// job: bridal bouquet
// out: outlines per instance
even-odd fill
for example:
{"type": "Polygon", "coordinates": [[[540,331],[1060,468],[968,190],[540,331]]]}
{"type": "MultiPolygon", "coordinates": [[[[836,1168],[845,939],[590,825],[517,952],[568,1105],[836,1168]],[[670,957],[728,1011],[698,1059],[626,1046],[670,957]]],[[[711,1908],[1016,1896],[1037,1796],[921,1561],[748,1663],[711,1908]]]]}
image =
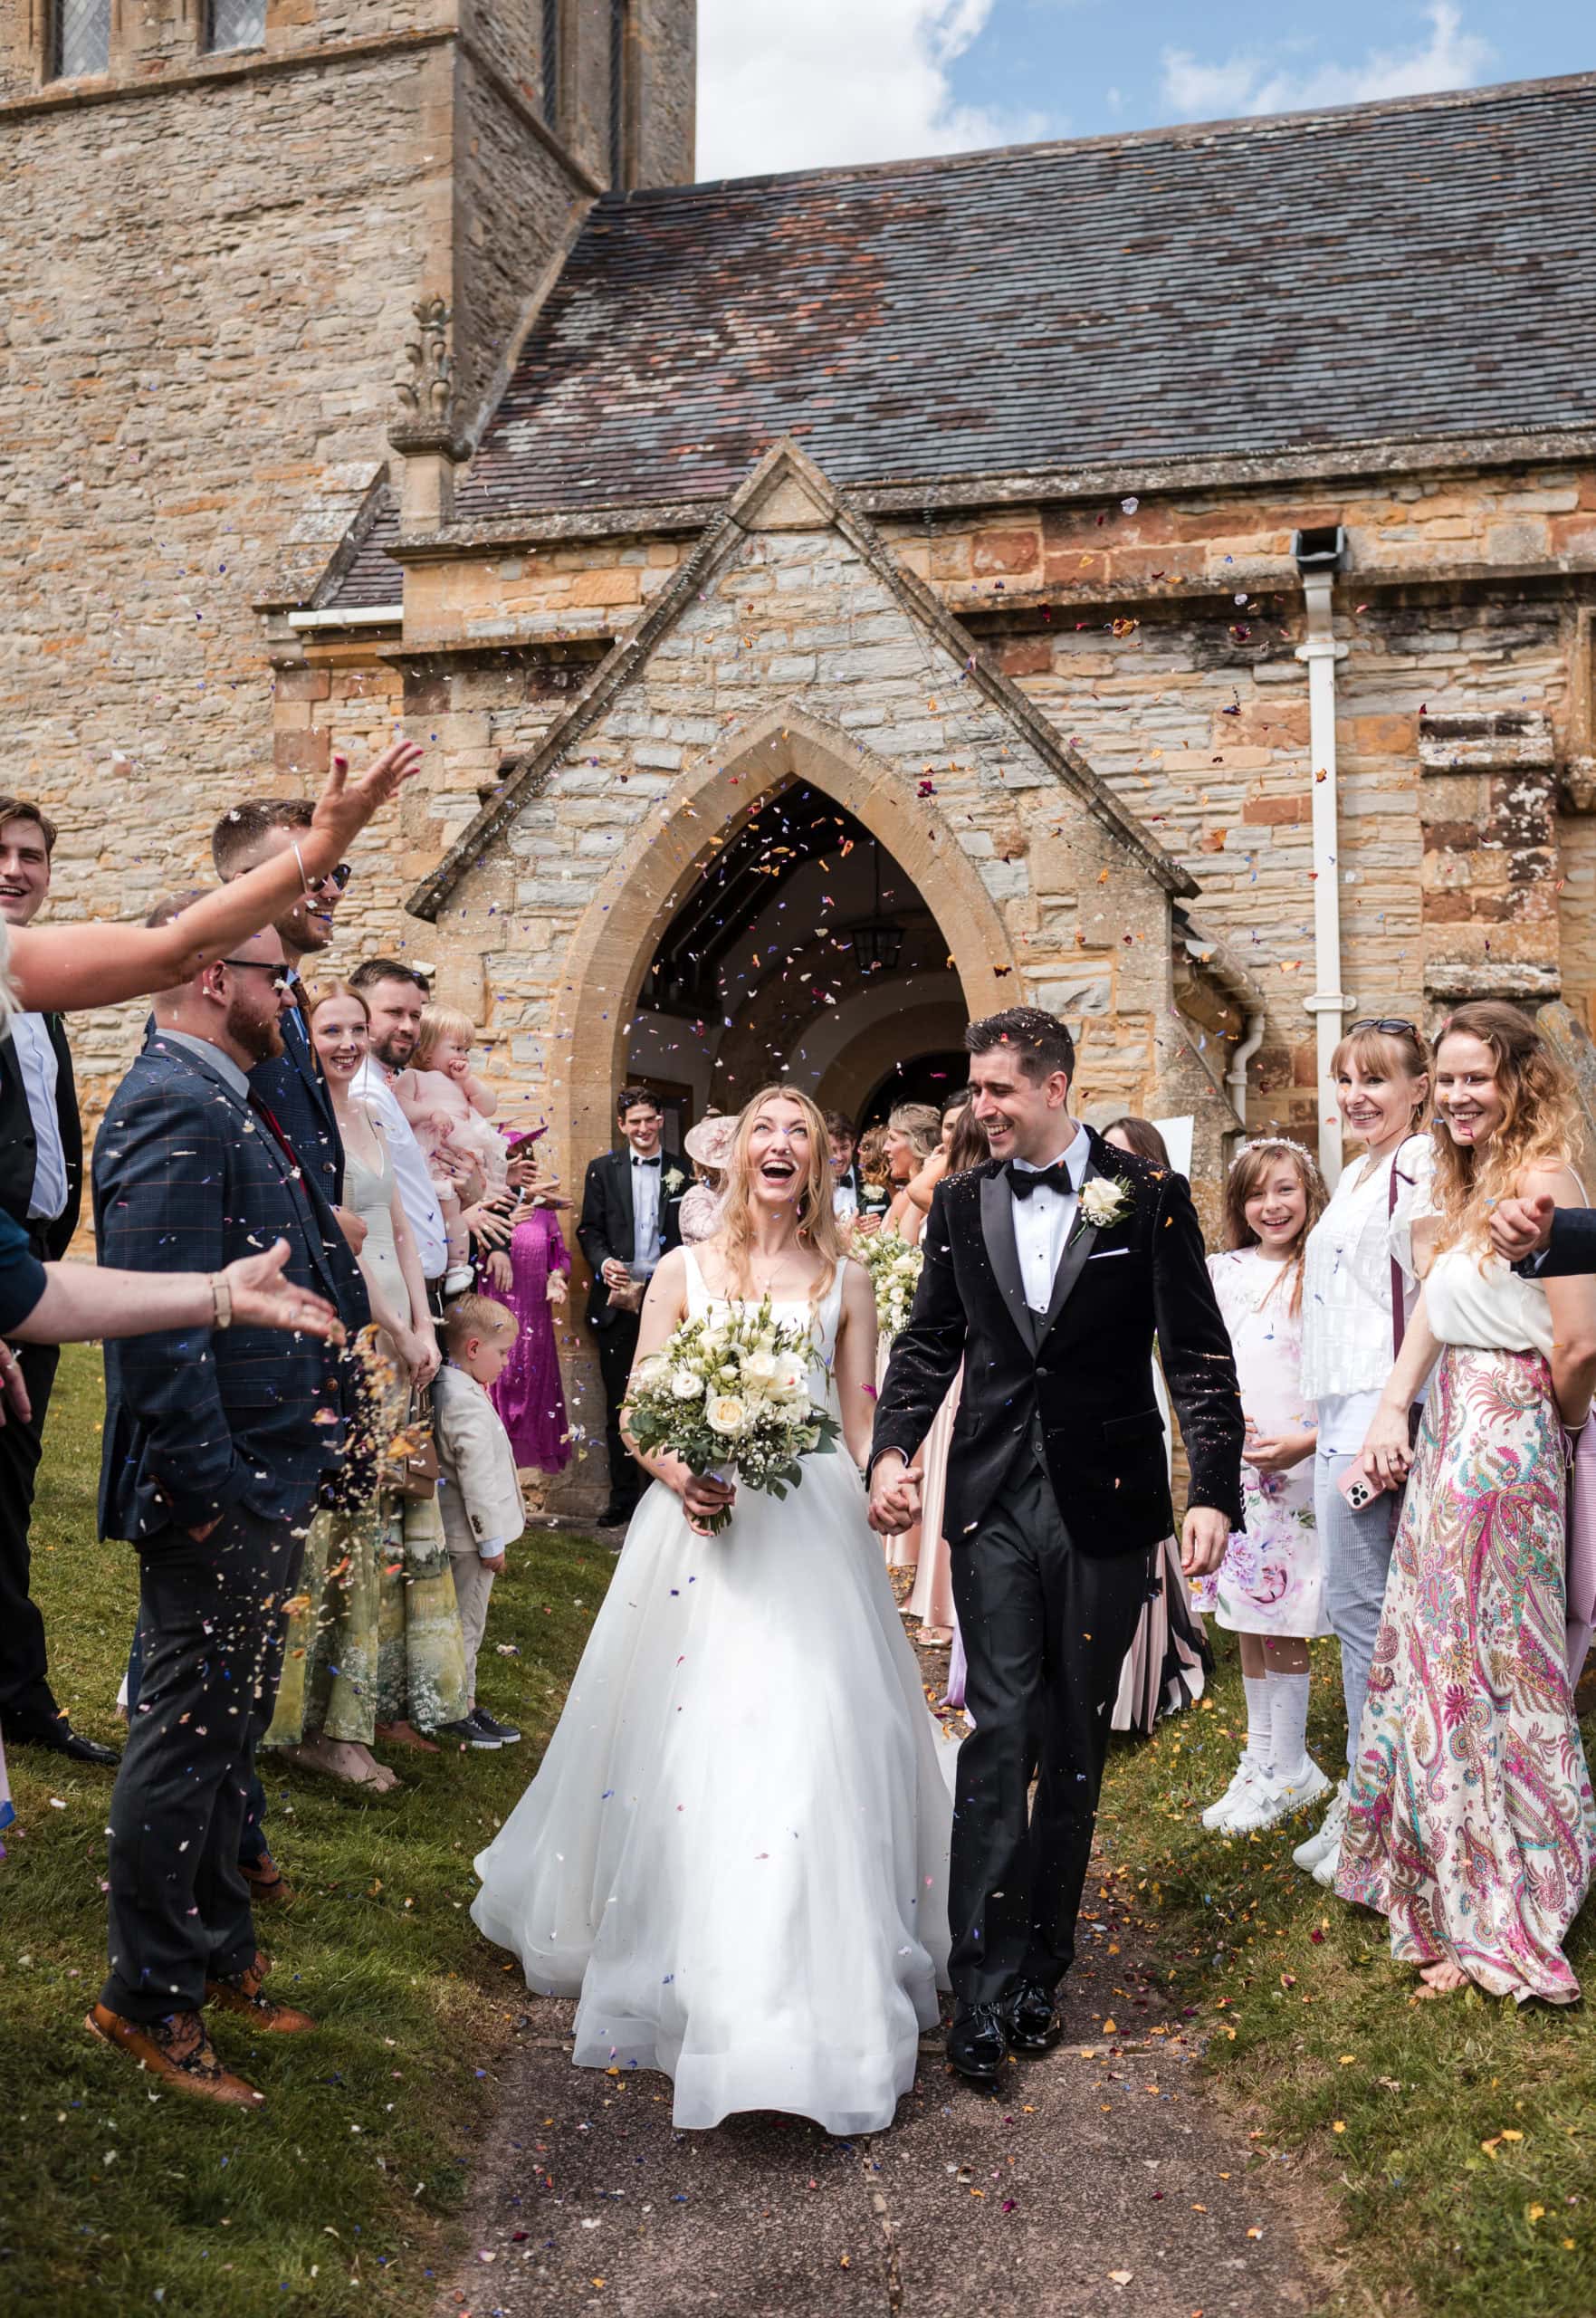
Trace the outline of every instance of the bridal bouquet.
{"type": "Polygon", "coordinates": [[[874,1292],[881,1339],[889,1344],[908,1320],[924,1260],[920,1247],[908,1245],[894,1231],[884,1230],[855,1241],[850,1252],[870,1273],[874,1292]]]}
{"type": "MultiPolygon", "coordinates": [[[[633,1376],[625,1421],[633,1439],[643,1451],[676,1455],[695,1475],[713,1475],[784,1499],[788,1486],[799,1485],[801,1455],[833,1450],[841,1430],[837,1420],[812,1398],[809,1383],[812,1346],[808,1331],[797,1324],[776,1322],[768,1298],[757,1308],[738,1307],[684,1321],[659,1351],[640,1363],[633,1376]]],[[[708,1524],[712,1535],[725,1528],[733,1517],[726,1509],[708,1524]]]]}

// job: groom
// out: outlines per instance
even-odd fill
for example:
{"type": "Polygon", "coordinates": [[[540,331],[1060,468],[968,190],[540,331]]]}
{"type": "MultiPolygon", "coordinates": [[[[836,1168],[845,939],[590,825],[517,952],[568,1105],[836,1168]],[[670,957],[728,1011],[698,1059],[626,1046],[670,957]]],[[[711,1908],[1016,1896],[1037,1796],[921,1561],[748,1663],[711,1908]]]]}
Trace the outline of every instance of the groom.
{"type": "Polygon", "coordinates": [[[1189,1575],[1216,1569],[1240,1517],[1241,1411],[1230,1347],[1206,1270],[1202,1240],[1184,1178],[1113,1148],[1069,1115],[1075,1050],[1066,1026],[1044,1011],[1020,1006],[968,1027],[973,1112],[988,1131],[993,1163],[938,1185],[923,1235],[924,1267],[909,1324],[896,1337],[875,1420],[870,1473],[872,1526],[895,1535],[918,1518],[918,1478],[907,1469],[963,1361],[963,1389],[952,1437],[944,1514],[974,1729],[960,1750],[951,1876],[951,1978],[957,2003],[947,2050],[954,2068],[978,2083],[995,2079],[1008,2051],[1042,2052],[1060,2035],[1054,1992],[1070,1963],[1120,1668],[1153,1584],[1157,1546],[1173,1528],[1162,1428],[1151,1378],[1154,1335],[1192,1474],[1180,1555],[1189,1575]]]}

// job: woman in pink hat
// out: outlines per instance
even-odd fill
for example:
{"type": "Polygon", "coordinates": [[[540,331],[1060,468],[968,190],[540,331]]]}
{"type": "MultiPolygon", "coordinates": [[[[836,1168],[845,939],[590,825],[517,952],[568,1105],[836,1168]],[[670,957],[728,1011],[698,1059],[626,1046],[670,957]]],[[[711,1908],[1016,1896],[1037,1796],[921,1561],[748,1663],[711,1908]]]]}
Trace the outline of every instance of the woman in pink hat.
{"type": "Polygon", "coordinates": [[[679,1213],[681,1235],[684,1244],[696,1244],[709,1238],[718,1226],[725,1186],[725,1172],[735,1138],[738,1117],[711,1112],[686,1132],[682,1142],[686,1155],[694,1164],[696,1181],[682,1198],[679,1213]]]}

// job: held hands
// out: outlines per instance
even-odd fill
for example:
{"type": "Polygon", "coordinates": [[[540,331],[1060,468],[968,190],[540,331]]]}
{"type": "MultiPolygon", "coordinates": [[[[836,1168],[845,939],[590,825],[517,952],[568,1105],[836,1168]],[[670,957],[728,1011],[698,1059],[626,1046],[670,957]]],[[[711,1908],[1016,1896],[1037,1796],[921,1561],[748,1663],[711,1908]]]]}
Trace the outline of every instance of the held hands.
{"type": "Polygon", "coordinates": [[[396,1340],[399,1356],[408,1371],[413,1386],[419,1388],[429,1383],[437,1371],[441,1360],[435,1337],[430,1327],[407,1328],[399,1333],[396,1340]]]}
{"type": "Polygon", "coordinates": [[[1219,1569],[1224,1558],[1230,1534],[1229,1517],[1217,1509],[1194,1504],[1187,1509],[1182,1527],[1180,1554],[1182,1572],[1189,1577],[1209,1576],[1219,1569]]]}
{"type": "Polygon", "coordinates": [[[287,1240],[280,1239],[265,1252],[232,1262],[219,1274],[230,1289],[234,1325],[295,1331],[341,1343],[343,1328],[334,1307],[310,1291],[293,1285],[282,1277],[291,1250],[287,1240]]]}
{"type": "Polygon", "coordinates": [[[902,1534],[913,1527],[921,1515],[920,1476],[906,1467],[899,1451],[886,1451],[876,1464],[871,1483],[867,1518],[877,1533],[889,1536],[902,1534]]]}
{"type": "Polygon", "coordinates": [[[1491,1213],[1490,1231],[1495,1251],[1511,1264],[1544,1250],[1548,1244],[1556,1204],[1550,1194],[1539,1193],[1527,1199],[1511,1198],[1499,1202],[1491,1213]]]}

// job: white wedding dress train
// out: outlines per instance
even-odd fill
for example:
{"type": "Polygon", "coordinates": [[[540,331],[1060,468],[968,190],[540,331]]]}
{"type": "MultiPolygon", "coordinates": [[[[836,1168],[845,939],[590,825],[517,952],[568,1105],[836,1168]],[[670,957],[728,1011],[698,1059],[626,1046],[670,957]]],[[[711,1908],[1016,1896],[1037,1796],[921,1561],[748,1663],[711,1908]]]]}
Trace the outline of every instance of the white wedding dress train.
{"type": "MultiPolygon", "coordinates": [[[[655,1482],[642,1499],[544,1763],[498,1838],[475,1862],[483,1886],[471,1912],[488,1938],[519,1954],[533,1991],[578,1997],[574,2058],[579,2066],[660,2068],[674,2078],[674,2124],[702,2129],[741,2111],[801,2113],[841,2135],[886,2127],[914,2075],[919,2035],[938,2021],[937,1985],[946,1983],[950,1787],[912,1649],[903,1634],[855,1466],[840,1447],[804,1460],[802,1485],[783,1501],[743,1489],[730,1528],[710,1539],[690,1529],[675,1494],[655,1482]]],[[[817,1368],[828,1371],[841,1308],[840,1278],[815,1316],[817,1368]]],[[[711,1302],[689,1250],[691,1309],[711,1302]]],[[[778,1305],[778,1317],[808,1319],[808,1307],[778,1305]]]]}

